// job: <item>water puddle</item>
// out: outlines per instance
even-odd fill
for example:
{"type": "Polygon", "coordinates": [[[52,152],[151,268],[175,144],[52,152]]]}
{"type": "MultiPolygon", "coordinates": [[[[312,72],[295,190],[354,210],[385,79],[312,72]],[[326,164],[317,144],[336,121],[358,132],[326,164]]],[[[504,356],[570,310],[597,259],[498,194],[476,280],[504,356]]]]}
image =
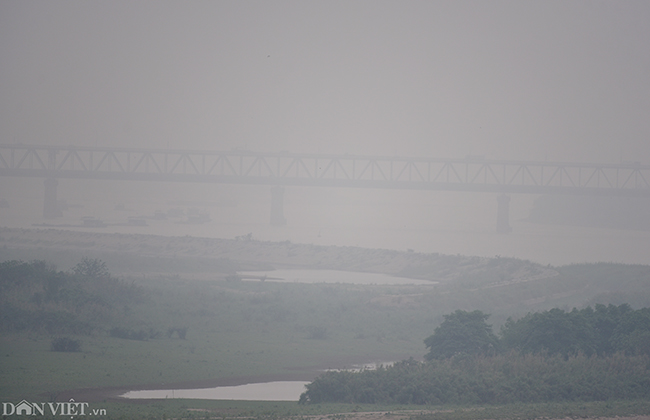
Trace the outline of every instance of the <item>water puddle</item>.
{"type": "Polygon", "coordinates": [[[305,385],[310,382],[292,381],[275,381],[277,382],[255,383],[236,386],[225,386],[212,388],[194,389],[160,390],[148,390],[130,391],[120,396],[124,398],[135,399],[171,399],[175,398],[188,399],[231,400],[262,401],[298,401],[301,394],[306,390],[305,385]]]}

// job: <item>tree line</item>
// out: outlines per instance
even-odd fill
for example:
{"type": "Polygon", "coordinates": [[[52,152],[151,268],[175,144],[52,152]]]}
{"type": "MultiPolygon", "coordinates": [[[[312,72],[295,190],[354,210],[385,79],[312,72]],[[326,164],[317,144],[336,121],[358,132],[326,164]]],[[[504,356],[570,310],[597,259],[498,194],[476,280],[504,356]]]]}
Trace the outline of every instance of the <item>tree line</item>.
{"type": "Polygon", "coordinates": [[[342,402],[353,403],[412,404],[500,404],[518,402],[597,401],[612,399],[642,399],[650,397],[650,308],[635,310],[625,305],[598,305],[568,312],[558,309],[529,314],[517,320],[509,318],[497,336],[487,322],[489,316],[480,311],[470,312],[459,310],[445,316],[444,320],[424,342],[428,351],[423,362],[410,359],[386,367],[358,372],[326,372],[308,385],[300,398],[300,403],[342,402]]]}
{"type": "Polygon", "coordinates": [[[620,352],[630,355],[650,354],[650,308],[634,310],[627,303],[619,306],[597,304],[594,308],[589,307],[579,310],[575,308],[569,312],[556,308],[544,312],[530,313],[517,320],[509,318],[501,328],[499,337],[493,333],[491,325],[486,322],[489,316],[480,311],[469,312],[460,310],[444,316],[444,320],[425,341],[429,353],[424,357],[428,360],[446,358],[459,354],[478,355],[488,356],[513,350],[518,352],[536,354],[542,352],[551,355],[559,354],[566,357],[579,354],[605,356],[620,352]]]}
{"type": "Polygon", "coordinates": [[[98,259],[84,258],[69,272],[57,270],[54,266],[43,261],[26,262],[13,260],[0,263],[0,331],[11,333],[26,331],[54,334],[62,333],[75,334],[89,334],[120,315],[131,306],[143,302],[146,298],[145,290],[114,277],[109,272],[105,263],[98,259]]]}

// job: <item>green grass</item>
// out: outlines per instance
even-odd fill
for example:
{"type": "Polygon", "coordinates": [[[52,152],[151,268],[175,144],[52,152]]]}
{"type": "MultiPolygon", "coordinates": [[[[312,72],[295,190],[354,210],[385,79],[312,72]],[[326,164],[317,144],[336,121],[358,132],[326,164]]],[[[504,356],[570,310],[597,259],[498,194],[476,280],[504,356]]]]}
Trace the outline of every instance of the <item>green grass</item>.
{"type": "Polygon", "coordinates": [[[426,413],[413,416],[413,420],[476,420],[499,419],[535,419],[548,418],[546,419],[620,417],[650,414],[650,401],[605,401],[603,402],[571,402],[567,403],[515,404],[499,406],[459,407],[451,407],[432,413],[426,413]]]}
{"type": "Polygon", "coordinates": [[[417,410],[418,412],[422,411],[422,407],[409,406],[385,406],[338,404],[327,404],[307,406],[299,405],[295,402],[277,401],[272,402],[256,401],[236,401],[169,399],[154,402],[142,403],[130,403],[98,402],[90,404],[89,408],[101,408],[106,410],[108,419],[139,419],[158,418],[201,419],[208,418],[219,419],[243,417],[258,419],[264,419],[299,418],[304,416],[323,415],[332,415],[341,418],[353,413],[382,411],[387,413],[391,412],[417,410]]]}
{"type": "Polygon", "coordinates": [[[14,398],[24,398],[41,394],[54,395],[64,390],[91,387],[132,386],[247,376],[276,375],[330,367],[335,368],[354,362],[385,361],[401,360],[410,356],[421,357],[426,350],[420,338],[431,331],[421,322],[408,326],[414,312],[374,306],[369,302],[377,295],[390,292],[391,288],[347,286],[293,285],[267,283],[183,282],[176,284],[161,284],[151,288],[146,302],[129,308],[111,318],[104,329],[89,336],[72,336],[81,342],[82,352],[68,353],[50,352],[50,343],[55,336],[35,333],[6,334],[0,337],[0,396],[14,398]],[[110,326],[160,331],[159,338],[140,341],[109,337],[110,326]],[[182,340],[175,335],[167,337],[167,328],[182,326],[189,327],[186,339],[182,340]],[[324,339],[309,338],[311,326],[323,326],[327,332],[324,339]]]}

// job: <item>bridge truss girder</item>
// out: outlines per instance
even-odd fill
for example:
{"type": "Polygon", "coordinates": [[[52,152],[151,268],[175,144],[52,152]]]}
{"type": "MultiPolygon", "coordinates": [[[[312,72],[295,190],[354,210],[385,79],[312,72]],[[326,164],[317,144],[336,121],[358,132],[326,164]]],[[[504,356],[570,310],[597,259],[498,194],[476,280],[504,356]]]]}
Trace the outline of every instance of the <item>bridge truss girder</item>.
{"type": "Polygon", "coordinates": [[[257,153],[245,151],[212,152],[202,151],[111,148],[59,147],[15,145],[0,145],[0,176],[129,180],[306,186],[463,191],[509,193],[560,194],[587,194],[621,196],[650,196],[650,165],[632,164],[598,164],[470,159],[446,159],[274,153],[257,153]]]}

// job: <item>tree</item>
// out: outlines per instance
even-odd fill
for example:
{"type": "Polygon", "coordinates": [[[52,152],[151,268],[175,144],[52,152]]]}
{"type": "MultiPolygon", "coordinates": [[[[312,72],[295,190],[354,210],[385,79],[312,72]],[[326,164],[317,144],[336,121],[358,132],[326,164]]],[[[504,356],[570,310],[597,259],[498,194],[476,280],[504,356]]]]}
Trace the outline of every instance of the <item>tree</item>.
{"type": "Polygon", "coordinates": [[[557,308],[551,310],[537,313],[530,313],[515,322],[510,317],[501,330],[502,340],[502,345],[506,348],[517,350],[526,353],[538,353],[545,352],[549,355],[560,354],[566,358],[579,353],[583,353],[589,356],[597,352],[598,347],[592,321],[596,315],[591,308],[581,310],[573,309],[570,313],[557,308]]]}
{"type": "Polygon", "coordinates": [[[616,348],[623,351],[629,355],[633,355],[650,354],[650,308],[643,308],[635,311],[629,310],[621,317],[621,321],[616,327],[612,335],[612,341],[616,344],[616,348]]]}
{"type": "Polygon", "coordinates": [[[81,262],[76,265],[73,269],[75,275],[92,279],[98,279],[110,277],[110,273],[106,266],[106,263],[98,259],[92,259],[87,257],[83,257],[81,262]]]}
{"type": "Polygon", "coordinates": [[[431,351],[424,357],[428,360],[446,358],[452,357],[457,354],[463,354],[476,355],[483,354],[487,355],[495,352],[498,345],[498,340],[492,331],[492,326],[487,324],[486,321],[490,315],[478,310],[471,312],[456,310],[454,313],[444,316],[444,322],[434,330],[434,334],[424,340],[425,345],[431,351]]]}

